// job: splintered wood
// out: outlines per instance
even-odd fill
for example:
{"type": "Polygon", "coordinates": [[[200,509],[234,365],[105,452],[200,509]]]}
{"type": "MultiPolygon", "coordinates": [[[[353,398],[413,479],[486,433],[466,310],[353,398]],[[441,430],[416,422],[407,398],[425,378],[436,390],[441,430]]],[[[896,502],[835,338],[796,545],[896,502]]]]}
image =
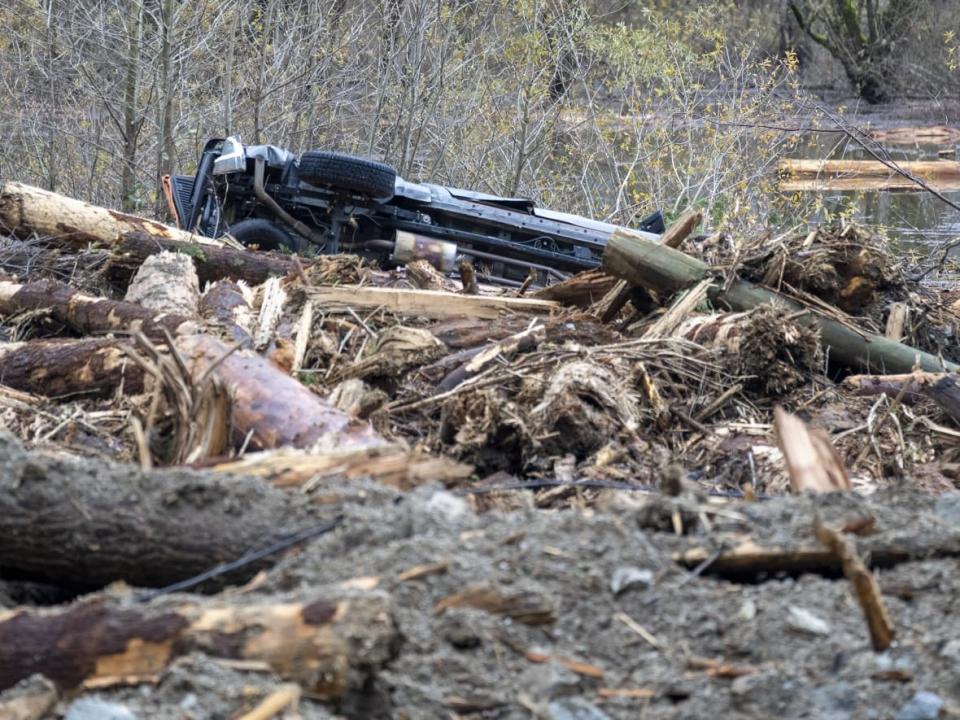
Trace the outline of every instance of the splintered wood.
{"type": "Polygon", "coordinates": [[[881,651],[889,649],[895,634],[893,625],[883,599],[880,588],[875,576],[864,564],[850,541],[844,538],[838,531],[819,522],[815,527],[815,534],[818,539],[835,557],[841,563],[844,574],[851,583],[856,598],[865,616],[874,650],[881,651]]]}
{"type": "Polygon", "coordinates": [[[851,486],[845,465],[825,433],[818,429],[809,430],[804,422],[778,407],[774,411],[774,423],[778,443],[783,454],[790,480],[791,488],[796,492],[808,491],[818,493],[850,490],[851,486]]]}
{"type": "Polygon", "coordinates": [[[205,652],[221,658],[261,661],[281,677],[298,683],[304,690],[329,699],[344,694],[352,667],[381,666],[391,658],[397,633],[388,596],[375,593],[338,596],[316,596],[303,601],[234,604],[197,598],[163,607],[126,606],[101,598],[51,610],[23,609],[0,614],[0,691],[36,673],[43,673],[63,691],[100,688],[156,680],[177,657],[192,652],[205,652]]]}

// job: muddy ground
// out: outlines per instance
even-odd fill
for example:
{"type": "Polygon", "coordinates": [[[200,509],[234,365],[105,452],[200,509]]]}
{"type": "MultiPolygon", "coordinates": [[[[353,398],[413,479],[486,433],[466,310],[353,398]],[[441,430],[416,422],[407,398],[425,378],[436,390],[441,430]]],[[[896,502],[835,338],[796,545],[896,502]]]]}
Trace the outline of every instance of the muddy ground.
{"type": "MultiPolygon", "coordinates": [[[[686,493],[675,499],[652,493],[605,491],[592,508],[551,511],[534,508],[527,491],[509,491],[520,508],[509,512],[477,512],[481,498],[426,485],[408,494],[363,481],[327,490],[325,511],[346,515],[342,527],[287,554],[265,576],[237,593],[237,603],[280,594],[296,596],[317,588],[372,576],[391,598],[403,641],[388,669],[371,676],[356,675],[349,695],[337,704],[302,698],[296,718],[549,718],[557,720],[616,718],[918,718],[938,715],[904,713],[936,707],[943,717],[960,716],[960,494],[922,495],[905,484],[864,497],[851,494],[777,498],[750,503],[686,493]],[[897,634],[893,648],[880,654],[871,649],[867,628],[846,579],[834,570],[779,572],[748,571],[731,578],[720,562],[691,571],[677,563],[677,554],[698,547],[708,554],[750,538],[762,547],[816,546],[811,529],[816,519],[839,527],[865,517],[876,518],[872,535],[855,538],[866,558],[878,558],[880,582],[897,634]],[[505,606],[514,618],[468,607],[437,608],[445,598],[481,586],[509,599],[505,606]],[[943,706],[918,704],[906,707],[918,692],[933,693],[943,706]]],[[[59,702],[56,718],[238,718],[282,682],[263,672],[246,672],[194,654],[178,661],[156,684],[109,690],[59,702]]],[[[119,586],[107,592],[130,597],[130,589],[119,586]]]]}

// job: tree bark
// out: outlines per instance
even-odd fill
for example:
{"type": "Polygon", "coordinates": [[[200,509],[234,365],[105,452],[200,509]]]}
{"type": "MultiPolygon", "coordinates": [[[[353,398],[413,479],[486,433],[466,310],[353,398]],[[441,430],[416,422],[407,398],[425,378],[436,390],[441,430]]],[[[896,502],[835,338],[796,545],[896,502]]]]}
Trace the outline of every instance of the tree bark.
{"type": "Polygon", "coordinates": [[[353,676],[383,667],[395,654],[399,637],[389,596],[383,593],[355,593],[332,589],[329,593],[309,595],[305,600],[268,599],[257,603],[229,605],[220,600],[189,598],[137,606],[101,597],[65,607],[46,610],[24,609],[0,616],[0,691],[35,673],[42,673],[64,691],[156,680],[176,658],[195,651],[221,658],[265,662],[276,675],[298,683],[308,692],[330,699],[344,695],[353,676]]]}
{"type": "Polygon", "coordinates": [[[81,395],[95,398],[108,397],[121,387],[126,393],[137,394],[144,390],[143,372],[125,353],[120,342],[108,339],[85,339],[81,340],[39,340],[15,343],[0,343],[0,383],[20,391],[60,399],[81,395]]]}
{"type": "Polygon", "coordinates": [[[148,257],[164,251],[180,252],[192,257],[201,284],[227,279],[237,281],[242,280],[257,286],[271,277],[283,277],[294,271],[295,266],[290,258],[269,253],[215,246],[206,243],[210,238],[204,238],[202,244],[192,240],[181,240],[158,237],[154,233],[136,232],[126,233],[112,245],[114,254],[109,273],[121,284],[125,284],[143,261],[148,257]]]}
{"type": "Polygon", "coordinates": [[[847,387],[854,390],[860,395],[876,395],[885,394],[891,397],[899,397],[906,402],[915,402],[919,396],[927,396],[956,421],[960,424],[960,375],[953,373],[932,373],[923,371],[897,375],[858,375],[846,377],[843,384],[847,387]]]}
{"type": "Polygon", "coordinates": [[[17,182],[6,182],[0,188],[0,225],[12,234],[25,235],[32,233],[54,239],[58,244],[67,245],[81,250],[92,244],[111,248],[119,244],[127,232],[140,232],[153,237],[209,247],[222,247],[223,242],[184,231],[154,221],[92,205],[78,200],[17,182]]]}
{"type": "MultiPolygon", "coordinates": [[[[246,444],[250,449],[268,449],[288,445],[300,448],[309,447],[322,439],[345,449],[374,446],[385,443],[368,423],[354,420],[286,374],[261,356],[236,352],[220,340],[206,335],[182,335],[175,340],[175,347],[197,383],[210,371],[223,382],[231,397],[231,420],[236,445],[246,444]]],[[[144,390],[144,371],[124,353],[124,343],[105,339],[66,340],[0,344],[0,381],[17,390],[55,397],[84,394],[101,397],[109,395],[122,385],[124,392],[137,393],[144,390]]]]}
{"type": "Polygon", "coordinates": [[[197,330],[197,325],[194,318],[151,310],[135,303],[114,300],[86,295],[62,283],[46,280],[21,285],[6,281],[0,281],[0,313],[5,315],[27,311],[47,310],[54,319],[67,325],[78,333],[88,334],[118,331],[138,331],[151,338],[162,338],[165,331],[173,335],[197,330]]]}
{"type": "Polygon", "coordinates": [[[230,349],[225,343],[209,336],[193,335],[179,338],[176,345],[196,378],[213,369],[229,390],[232,398],[232,422],[237,433],[244,439],[249,435],[249,449],[268,449],[287,445],[302,448],[311,446],[319,440],[337,441],[337,447],[367,447],[385,443],[368,423],[354,420],[312,392],[296,380],[285,374],[261,356],[237,353],[228,354],[230,349]]]}
{"type": "Polygon", "coordinates": [[[251,339],[251,333],[255,320],[247,295],[241,286],[231,281],[218,281],[207,288],[200,300],[199,309],[201,316],[208,324],[218,328],[226,339],[233,343],[248,343],[251,339]]]}
{"type": "MultiPolygon", "coordinates": [[[[85,591],[119,580],[141,587],[159,587],[180,581],[318,524],[323,520],[305,497],[277,490],[258,479],[179,470],[142,471],[136,468],[87,459],[58,457],[26,452],[12,436],[0,433],[0,454],[4,459],[4,471],[0,476],[0,575],[47,582],[85,591]]],[[[276,558],[265,558],[220,577],[215,584],[245,581],[276,558]]]]}
{"type": "MultiPolygon", "coordinates": [[[[829,359],[847,367],[878,372],[910,372],[918,358],[923,369],[928,371],[957,370],[960,366],[939,359],[932,355],[877,335],[859,332],[843,324],[800,305],[774,290],[735,279],[726,290],[723,282],[715,282],[707,293],[714,305],[741,311],[772,303],[803,314],[797,318],[797,322],[818,328],[829,359]]],[[[664,296],[668,296],[707,277],[709,269],[706,264],[679,251],[656,244],[639,235],[619,229],[610,239],[604,253],[602,267],[604,271],[664,296]]]]}

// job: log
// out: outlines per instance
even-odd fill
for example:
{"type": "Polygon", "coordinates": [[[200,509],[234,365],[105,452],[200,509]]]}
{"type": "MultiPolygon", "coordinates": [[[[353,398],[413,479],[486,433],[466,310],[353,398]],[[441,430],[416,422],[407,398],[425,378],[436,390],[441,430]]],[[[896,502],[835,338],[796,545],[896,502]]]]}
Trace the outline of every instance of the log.
{"type": "Polygon", "coordinates": [[[483,319],[495,319],[510,313],[548,314],[560,308],[559,304],[549,301],[525,298],[461,294],[438,291],[354,286],[324,286],[307,288],[307,294],[315,303],[318,311],[330,313],[380,309],[403,315],[436,319],[465,316],[483,319]]]}
{"type": "Polygon", "coordinates": [[[0,280],[0,314],[8,315],[20,312],[45,310],[56,320],[83,334],[92,334],[119,331],[133,332],[138,331],[151,338],[162,338],[165,331],[173,335],[197,331],[197,324],[192,317],[152,310],[132,302],[116,301],[84,294],[60,282],[47,280],[23,284],[0,280]]]}
{"type": "Polygon", "coordinates": [[[251,333],[255,323],[250,300],[253,294],[248,287],[228,280],[222,280],[214,283],[208,287],[200,299],[199,310],[201,317],[211,326],[219,331],[224,338],[233,343],[248,343],[251,339],[251,333]]]}
{"type": "Polygon", "coordinates": [[[178,337],[177,347],[194,377],[198,378],[215,367],[215,373],[229,390],[232,400],[232,422],[239,443],[249,438],[248,447],[253,450],[274,448],[287,445],[300,448],[309,447],[321,439],[336,443],[340,448],[376,446],[384,442],[366,422],[354,420],[287,375],[261,356],[237,352],[230,353],[230,347],[218,339],[203,334],[178,337]]]}
{"type": "Polygon", "coordinates": [[[367,478],[406,491],[428,482],[452,486],[469,479],[473,472],[473,467],[445,457],[436,457],[390,445],[358,449],[338,449],[320,454],[297,451],[287,449],[246,454],[241,458],[217,462],[207,466],[211,471],[261,478],[278,487],[288,488],[295,487],[307,490],[329,483],[335,488],[341,481],[367,478]]]}
{"type": "Polygon", "coordinates": [[[283,277],[295,270],[292,258],[270,253],[166,239],[141,232],[131,232],[123,235],[121,239],[112,246],[113,254],[110,271],[111,276],[122,284],[126,284],[133,273],[145,259],[160,252],[169,251],[187,255],[192,258],[200,283],[204,284],[225,279],[246,282],[251,285],[259,285],[271,277],[283,277]]]}
{"type": "Polygon", "coordinates": [[[200,294],[199,281],[192,262],[188,256],[170,252],[163,252],[148,258],[138,269],[125,293],[125,300],[155,311],[192,317],[197,314],[200,294]]]}
{"type": "MultiPolygon", "coordinates": [[[[784,158],[778,162],[778,171],[782,174],[796,177],[834,175],[844,175],[848,177],[869,178],[884,178],[897,173],[884,163],[874,160],[841,160],[795,159],[784,158]]],[[[960,161],[934,160],[930,161],[897,161],[897,167],[910,174],[927,179],[946,177],[960,178],[960,161]]]]}
{"type": "Polygon", "coordinates": [[[891,304],[885,327],[885,336],[890,339],[898,342],[903,339],[906,324],[909,317],[909,307],[906,303],[900,302],[891,304]]]}
{"type": "Polygon", "coordinates": [[[108,397],[120,388],[132,395],[144,390],[143,371],[126,355],[121,342],[108,339],[84,339],[80,340],[39,340],[15,343],[0,343],[0,382],[18,391],[60,399],[77,396],[96,398],[108,397]]]}
{"type": "Polygon", "coordinates": [[[927,396],[956,421],[960,424],[960,376],[955,373],[933,373],[917,371],[911,373],[890,375],[855,375],[844,378],[843,385],[861,395],[876,395],[885,394],[891,397],[898,397],[907,402],[914,402],[921,396],[927,396]]]}
{"type": "MultiPolygon", "coordinates": [[[[943,370],[954,371],[960,368],[956,363],[944,362],[930,354],[877,335],[862,332],[812,309],[802,307],[796,302],[768,288],[736,279],[725,290],[723,281],[712,283],[707,295],[716,306],[742,311],[772,303],[798,313],[797,322],[817,328],[825,351],[831,361],[858,370],[886,373],[902,373],[911,371],[918,359],[922,369],[934,372],[943,370]]],[[[666,297],[707,277],[710,269],[706,264],[679,251],[664,247],[628,230],[619,229],[611,236],[603,256],[602,269],[610,274],[666,297]]]]}
{"type": "MultiPolygon", "coordinates": [[[[257,478],[223,476],[178,469],[144,472],[137,468],[95,460],[29,453],[10,434],[0,433],[0,454],[4,459],[4,472],[0,474],[0,576],[51,583],[80,591],[94,589],[118,580],[142,587],[161,587],[185,579],[321,523],[322,518],[306,497],[277,490],[257,478]]],[[[270,565],[275,558],[264,558],[220,577],[214,586],[244,581],[270,565]]]]}
{"type": "Polygon", "coordinates": [[[585,309],[598,302],[617,284],[617,280],[597,269],[582,271],[560,282],[540,289],[531,294],[530,298],[552,301],[585,309]]]}
{"type": "MultiPolygon", "coordinates": [[[[237,446],[246,443],[250,449],[268,449],[286,445],[308,447],[322,439],[347,447],[368,447],[384,442],[368,423],[354,420],[261,357],[253,354],[231,353],[231,347],[216,338],[205,335],[183,335],[176,339],[175,346],[196,383],[207,373],[214,372],[231,396],[231,421],[237,446]]],[[[102,339],[33,342],[0,344],[0,382],[17,390],[56,397],[83,393],[103,398],[122,386],[124,392],[137,393],[145,390],[144,372],[140,366],[131,361],[122,342],[102,339]]]]}
{"type": "Polygon", "coordinates": [[[191,597],[137,606],[99,597],[59,609],[22,609],[0,615],[0,689],[7,688],[37,672],[52,680],[62,692],[158,680],[173,661],[190,652],[202,652],[220,658],[259,662],[284,679],[298,683],[306,691],[326,699],[343,696],[352,682],[359,686],[364,676],[384,666],[394,656],[399,637],[389,596],[381,592],[358,593],[334,588],[314,593],[302,600],[265,599],[255,603],[236,604],[191,597]]]}
{"type": "Polygon", "coordinates": [[[82,250],[90,244],[112,246],[118,244],[128,232],[141,232],[154,237],[211,247],[222,247],[223,242],[174,228],[152,220],[111,210],[25,184],[9,181],[0,186],[0,225],[10,233],[22,236],[32,234],[54,238],[59,242],[82,250]]]}
{"type": "MultiPolygon", "coordinates": [[[[783,159],[777,164],[780,177],[779,189],[786,192],[805,191],[845,190],[917,189],[916,183],[881,162],[872,160],[819,160],[783,159]]],[[[929,161],[897,161],[897,165],[902,171],[924,180],[934,188],[942,191],[960,189],[960,162],[941,160],[929,161]]]]}
{"type": "Polygon", "coordinates": [[[450,292],[457,292],[461,289],[457,283],[440,272],[426,260],[416,260],[406,264],[406,272],[407,278],[415,288],[425,290],[434,290],[450,292]]]}

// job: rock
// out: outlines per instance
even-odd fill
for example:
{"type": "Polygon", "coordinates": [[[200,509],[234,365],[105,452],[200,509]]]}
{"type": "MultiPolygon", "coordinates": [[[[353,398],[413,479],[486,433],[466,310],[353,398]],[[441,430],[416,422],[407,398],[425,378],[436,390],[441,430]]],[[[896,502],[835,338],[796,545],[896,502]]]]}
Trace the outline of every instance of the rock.
{"type": "Polygon", "coordinates": [[[553,701],[575,695],[583,691],[582,682],[579,676],[555,662],[551,661],[546,663],[532,666],[522,674],[519,683],[522,688],[538,702],[553,701]]]}
{"type": "Polygon", "coordinates": [[[631,588],[637,587],[641,589],[645,589],[651,586],[654,580],[654,574],[652,570],[628,566],[620,566],[615,569],[611,578],[610,586],[611,590],[615,596],[631,588]]]}
{"type": "Polygon", "coordinates": [[[481,635],[476,628],[475,611],[459,608],[452,608],[441,616],[440,622],[441,626],[440,630],[442,637],[454,647],[461,649],[467,649],[478,647],[482,641],[481,635]]]}
{"type": "Polygon", "coordinates": [[[548,720],[611,720],[610,716],[605,713],[592,704],[580,697],[560,699],[548,704],[548,720]]]}
{"type": "Polygon", "coordinates": [[[852,684],[845,682],[838,682],[815,688],[812,692],[812,699],[818,710],[816,716],[822,720],[848,720],[856,709],[858,697],[856,689],[852,684]]]}
{"type": "Polygon", "coordinates": [[[950,640],[940,649],[940,655],[952,661],[960,667],[960,640],[950,640]]]}
{"type": "Polygon", "coordinates": [[[906,704],[902,706],[895,716],[895,720],[936,720],[939,716],[940,712],[944,705],[944,700],[934,693],[926,691],[918,691],[906,704]]]}
{"type": "Polygon", "coordinates": [[[803,608],[795,606],[790,606],[788,611],[789,613],[787,621],[788,625],[794,630],[816,636],[828,636],[830,633],[830,627],[828,623],[811,612],[803,608]]]}
{"type": "Polygon", "coordinates": [[[470,507],[466,500],[447,491],[442,490],[433,493],[426,503],[426,509],[438,519],[450,524],[455,524],[465,517],[470,511],[470,507]]]}
{"type": "Polygon", "coordinates": [[[748,622],[753,620],[756,616],[757,612],[757,608],[755,602],[750,599],[746,599],[742,604],[737,614],[738,619],[748,622]]]}
{"type": "Polygon", "coordinates": [[[105,701],[94,697],[84,697],[76,700],[70,705],[63,720],[137,720],[135,715],[125,706],[117,703],[105,701]]]}
{"type": "Polygon", "coordinates": [[[937,516],[951,526],[954,527],[960,526],[960,492],[951,492],[940,495],[937,499],[934,505],[934,511],[937,516]]]}

